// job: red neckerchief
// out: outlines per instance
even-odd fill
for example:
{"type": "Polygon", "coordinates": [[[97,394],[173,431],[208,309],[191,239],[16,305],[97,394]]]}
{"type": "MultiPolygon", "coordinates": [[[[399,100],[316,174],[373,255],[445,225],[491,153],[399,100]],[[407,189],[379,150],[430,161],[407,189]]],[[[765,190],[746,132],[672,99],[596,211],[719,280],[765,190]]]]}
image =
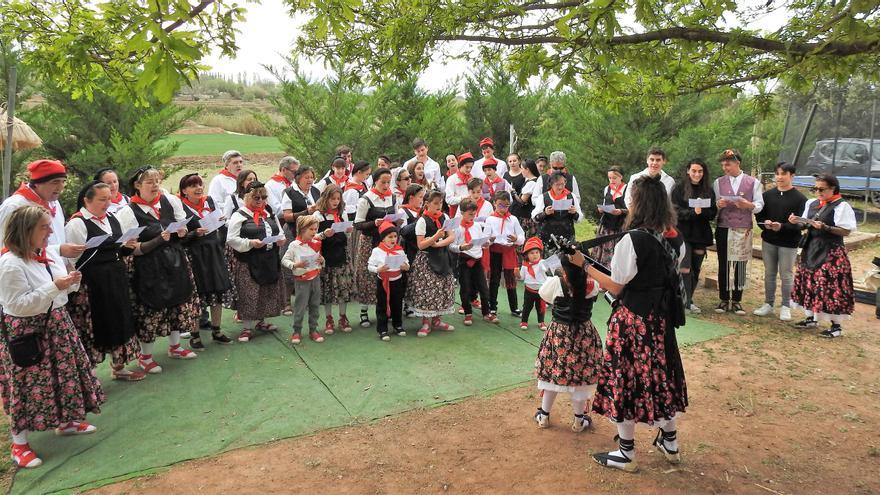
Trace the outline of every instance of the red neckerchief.
{"type": "Polygon", "coordinates": [[[464,236],[465,244],[469,244],[472,240],[472,236],[469,230],[475,223],[471,221],[462,220],[460,224],[464,231],[464,236]]]}
{"type": "Polygon", "coordinates": [[[567,188],[562,191],[560,196],[555,196],[552,188],[548,190],[550,197],[555,200],[559,200],[566,199],[567,195],[571,193],[567,188]]]}
{"type": "Polygon", "coordinates": [[[329,210],[325,213],[328,214],[332,214],[334,218],[334,222],[338,223],[342,221],[339,212],[338,208],[334,210],[329,210]]]}
{"type": "Polygon", "coordinates": [[[405,191],[400,189],[401,188],[396,188],[396,194],[400,196],[401,198],[405,195],[405,191]]]}
{"type": "Polygon", "coordinates": [[[484,180],[484,183],[487,187],[490,195],[494,195],[495,191],[495,184],[502,182],[502,178],[497,175],[496,175],[494,180],[490,180],[487,176],[484,180]]]}
{"type": "Polygon", "coordinates": [[[663,237],[668,239],[672,239],[678,236],[678,231],[674,228],[669,228],[663,232],[663,237]]]}
{"type": "Polygon", "coordinates": [[[620,197],[622,196],[625,185],[626,184],[622,183],[618,185],[620,186],[619,187],[615,188],[613,186],[609,185],[609,190],[611,193],[612,197],[612,201],[614,201],[620,197]]]}
{"type": "Polygon", "coordinates": [[[442,211],[438,211],[432,214],[426,210],[422,214],[422,216],[427,218],[433,220],[438,229],[442,229],[442,224],[439,219],[443,215],[442,211]]]}
{"type": "Polygon", "coordinates": [[[124,199],[124,195],[120,192],[118,191],[115,197],[111,199],[111,202],[115,204],[120,204],[124,199]]]}
{"type": "Polygon", "coordinates": [[[43,264],[48,268],[49,263],[54,263],[53,260],[46,256],[46,249],[41,249],[30,256],[33,260],[43,264]]]}
{"type": "Polygon", "coordinates": [[[457,173],[451,170],[447,170],[446,175],[447,179],[448,178],[457,173]]]}
{"type": "Polygon", "coordinates": [[[482,210],[482,208],[485,203],[485,199],[481,196],[476,202],[477,207],[476,214],[477,215],[479,215],[482,210]]]}
{"type": "Polygon", "coordinates": [[[458,185],[461,186],[466,186],[468,182],[472,177],[472,175],[471,174],[463,175],[460,171],[456,173],[456,174],[459,180],[460,181],[458,185]]]}
{"type": "Polygon", "coordinates": [[[344,190],[348,191],[346,190],[354,189],[362,192],[366,190],[366,186],[362,183],[360,183],[348,182],[345,186],[344,190]]]}
{"type": "Polygon", "coordinates": [[[535,262],[533,263],[526,260],[524,260],[522,265],[526,267],[529,274],[532,278],[535,278],[536,274],[534,270],[534,267],[538,265],[541,261],[535,262]]]}
{"type": "Polygon", "coordinates": [[[820,207],[824,207],[826,204],[831,203],[839,199],[841,199],[842,196],[840,194],[836,194],[827,200],[827,201],[819,199],[819,203],[820,207]]]}
{"type": "Polygon", "coordinates": [[[220,170],[219,174],[224,175],[233,179],[237,180],[237,176],[229,171],[228,169],[224,168],[220,170]]]}
{"type": "Polygon", "coordinates": [[[320,240],[313,239],[307,242],[303,240],[300,236],[296,236],[296,240],[300,242],[301,244],[309,246],[315,253],[320,253],[322,244],[320,240]]]}
{"type": "Polygon", "coordinates": [[[50,206],[47,201],[43,200],[36,192],[25,183],[22,183],[19,188],[14,194],[22,196],[29,201],[37,204],[51,213],[52,217],[54,217],[56,213],[56,208],[50,206]]]}
{"type": "MultiPolygon", "coordinates": [[[[93,215],[92,214],[92,219],[96,220],[102,224],[103,226],[104,222],[104,221],[107,217],[106,211],[105,214],[101,216],[93,215]]],[[[71,215],[70,219],[76,218],[79,217],[83,218],[83,220],[87,220],[85,218],[80,211],[78,211],[71,215]]]]}
{"type": "Polygon", "coordinates": [[[380,192],[374,187],[369,190],[372,192],[376,195],[381,199],[387,198],[391,196],[392,196],[392,192],[390,190],[383,193],[380,192]]]}
{"type": "Polygon", "coordinates": [[[270,180],[274,180],[282,183],[286,186],[284,187],[289,187],[292,185],[292,181],[289,180],[281,174],[274,174],[270,179],[270,180]]]}
{"type": "MultiPolygon", "coordinates": [[[[390,300],[390,279],[400,275],[400,270],[389,270],[379,274],[382,281],[382,285],[386,295],[386,315],[390,317],[391,315],[390,300]]],[[[402,254],[402,247],[396,244],[390,248],[387,247],[384,242],[380,242],[378,246],[380,250],[386,253],[386,257],[389,256],[402,254]]]]}
{"type": "Polygon", "coordinates": [[[210,211],[209,205],[207,203],[207,196],[201,197],[198,203],[193,203],[188,200],[185,196],[181,194],[180,197],[183,203],[195,211],[196,211],[200,218],[204,217],[203,211],[210,211]]]}
{"type": "Polygon", "coordinates": [[[341,187],[345,187],[349,180],[349,176],[347,175],[343,176],[341,179],[337,179],[333,173],[329,177],[337,186],[341,187]]]}
{"type": "Polygon", "coordinates": [[[150,207],[157,219],[161,219],[160,211],[156,207],[157,203],[158,204],[162,194],[159,192],[152,202],[148,202],[137,195],[131,197],[131,203],[141,205],[145,205],[150,207]]]}
{"type": "Polygon", "coordinates": [[[253,222],[259,227],[261,218],[268,218],[268,214],[265,209],[265,207],[253,208],[253,222]]]}
{"type": "Polygon", "coordinates": [[[506,214],[502,215],[497,212],[498,211],[493,211],[492,216],[496,217],[501,219],[501,225],[499,233],[499,235],[503,235],[504,226],[506,219],[510,218],[511,215],[509,211],[506,214]]]}

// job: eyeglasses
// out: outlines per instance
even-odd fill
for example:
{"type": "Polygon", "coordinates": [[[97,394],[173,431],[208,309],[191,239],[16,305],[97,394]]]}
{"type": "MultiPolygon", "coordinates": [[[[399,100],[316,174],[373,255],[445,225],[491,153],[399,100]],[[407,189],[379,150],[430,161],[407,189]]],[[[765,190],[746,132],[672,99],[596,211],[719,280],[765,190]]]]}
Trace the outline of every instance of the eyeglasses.
{"type": "Polygon", "coordinates": [[[830,189],[828,188],[812,187],[811,190],[813,192],[823,193],[824,192],[830,189]]]}
{"type": "Polygon", "coordinates": [[[267,195],[264,195],[260,196],[252,196],[252,199],[256,201],[257,200],[264,200],[264,201],[268,199],[268,197],[267,195]]]}
{"type": "Polygon", "coordinates": [[[564,165],[563,167],[552,167],[553,170],[557,171],[561,171],[565,170],[565,169],[564,165]]]}
{"type": "Polygon", "coordinates": [[[398,177],[397,181],[406,181],[411,180],[411,177],[407,176],[403,176],[405,177],[398,177]]]}

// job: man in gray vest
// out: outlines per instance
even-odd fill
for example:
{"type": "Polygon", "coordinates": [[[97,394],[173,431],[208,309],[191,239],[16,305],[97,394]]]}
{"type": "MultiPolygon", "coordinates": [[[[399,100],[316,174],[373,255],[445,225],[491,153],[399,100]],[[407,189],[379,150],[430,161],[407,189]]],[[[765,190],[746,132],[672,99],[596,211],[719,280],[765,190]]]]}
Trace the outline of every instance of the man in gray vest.
{"type": "Polygon", "coordinates": [[[719,211],[715,238],[719,265],[718,280],[720,302],[714,311],[718,313],[733,312],[739,315],[746,314],[741,304],[743,291],[746,287],[748,262],[751,258],[752,250],[752,235],[753,215],[761,212],[764,206],[761,182],[753,177],[744,173],[741,168],[741,155],[737,150],[729,149],[723,152],[720,158],[720,162],[725,175],[715,180],[713,186],[719,211]]]}

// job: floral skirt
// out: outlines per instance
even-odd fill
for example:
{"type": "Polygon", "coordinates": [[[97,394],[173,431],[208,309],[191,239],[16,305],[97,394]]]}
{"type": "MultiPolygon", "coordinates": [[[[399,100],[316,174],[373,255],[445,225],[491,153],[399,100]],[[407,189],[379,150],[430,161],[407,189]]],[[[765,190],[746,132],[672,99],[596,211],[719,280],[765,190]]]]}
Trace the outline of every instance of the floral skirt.
{"type": "Polygon", "coordinates": [[[376,305],[376,284],[375,286],[376,275],[368,271],[367,266],[369,258],[372,252],[372,237],[361,233],[357,242],[356,253],[354,267],[354,299],[364,305],[376,305]]]}
{"type": "Polygon", "coordinates": [[[837,323],[848,318],[854,311],[854,293],[851,264],[845,246],[838,246],[830,249],[825,262],[818,269],[810,269],[801,262],[798,263],[791,296],[792,301],[796,306],[812,312],[816,320],[830,320],[837,323]]]}
{"type": "Polygon", "coordinates": [[[85,282],[81,282],[79,291],[69,294],[69,300],[66,307],[74,325],[78,330],[80,340],[94,367],[104,361],[107,353],[111,354],[111,363],[123,365],[137,358],[140,350],[136,334],[132,335],[124,344],[107,349],[96,345],[92,322],[91,307],[89,301],[88,288],[85,282]]]}
{"type": "Polygon", "coordinates": [[[685,379],[674,333],[667,335],[666,321],[652,313],[646,319],[638,316],[622,305],[618,305],[609,319],[604,356],[593,406],[595,412],[608,417],[615,422],[632,421],[651,424],[655,421],[673,419],[678,412],[684,412],[688,403],[685,379]]]}
{"type": "Polygon", "coordinates": [[[230,275],[231,288],[227,292],[223,294],[223,303],[224,307],[234,310],[237,308],[237,288],[234,274],[236,273],[236,268],[240,261],[235,256],[235,251],[227,244],[225,248],[225,253],[228,271],[230,275]]]}
{"type": "Polygon", "coordinates": [[[444,276],[438,275],[430,268],[426,251],[419,251],[414,260],[411,269],[407,277],[407,284],[405,298],[409,308],[419,317],[429,317],[440,316],[453,313],[454,309],[456,282],[451,272],[444,276]]]}
{"type": "MultiPolygon", "coordinates": [[[[577,387],[596,384],[603,358],[602,343],[597,331],[591,321],[570,325],[553,320],[543,337],[535,364],[538,381],[562,387],[577,387]]],[[[538,388],[556,389],[556,387],[544,387],[538,388]]],[[[566,389],[556,391],[574,391],[566,389]]]]}
{"type": "MultiPolygon", "coordinates": [[[[611,259],[613,255],[614,249],[619,239],[613,239],[591,249],[590,254],[593,258],[597,260],[606,267],[610,266],[611,259]]],[[[608,228],[604,226],[600,226],[597,231],[596,237],[600,237],[619,233],[621,231],[608,228]]]]}
{"type": "Polygon", "coordinates": [[[4,314],[4,323],[10,336],[29,334],[35,330],[46,328],[40,340],[43,351],[43,360],[34,366],[22,368],[13,364],[4,339],[0,339],[0,389],[4,410],[9,417],[11,430],[17,433],[24,430],[41,431],[57,427],[68,422],[85,420],[87,413],[100,413],[100,406],[106,398],[99,382],[92,370],[92,364],[79,339],[78,333],[65,308],[58,308],[51,311],[47,321],[45,313],[31,317],[16,317],[4,314]]]}
{"type": "Polygon", "coordinates": [[[345,262],[342,266],[334,267],[325,267],[321,272],[321,304],[334,304],[347,303],[351,300],[354,284],[351,261],[348,255],[345,262]]]}
{"type": "Polygon", "coordinates": [[[528,239],[532,237],[537,235],[538,227],[537,223],[530,217],[518,217],[521,226],[525,234],[525,239],[528,239]]]}
{"type": "Polygon", "coordinates": [[[237,306],[238,315],[241,320],[260,320],[281,315],[289,299],[286,295],[286,282],[281,274],[275,283],[267,285],[259,285],[251,276],[249,266],[245,263],[237,263],[233,276],[236,281],[239,299],[237,306]]]}
{"type": "MultiPolygon", "coordinates": [[[[232,288],[225,291],[215,292],[210,292],[206,294],[199,294],[199,298],[201,306],[213,306],[219,304],[224,304],[228,298],[227,293],[234,290],[234,284],[230,279],[234,278],[230,276],[229,278],[232,288]]],[[[188,248],[186,251],[187,259],[191,267],[195,266],[193,256],[188,248]]],[[[225,267],[228,271],[229,265],[228,260],[225,267]]]]}
{"type": "MultiPolygon", "coordinates": [[[[152,343],[159,337],[168,336],[171,331],[189,332],[197,331],[201,312],[201,304],[197,292],[191,268],[187,265],[187,270],[193,290],[189,300],[179,305],[168,308],[160,309],[150,308],[139,301],[135,290],[130,291],[132,310],[137,330],[137,337],[140,342],[152,343]]],[[[131,286],[134,287],[134,265],[129,256],[126,261],[131,286]]]]}

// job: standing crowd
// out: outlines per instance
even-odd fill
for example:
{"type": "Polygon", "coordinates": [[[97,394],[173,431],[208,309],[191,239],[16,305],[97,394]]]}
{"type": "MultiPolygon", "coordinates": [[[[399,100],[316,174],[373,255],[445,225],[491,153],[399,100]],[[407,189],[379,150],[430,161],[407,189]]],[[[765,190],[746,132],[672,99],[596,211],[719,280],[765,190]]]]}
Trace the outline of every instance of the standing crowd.
{"type": "Polygon", "coordinates": [[[122,192],[116,171],[103,169],[78,192],[77,211],[66,220],[58,201],[67,177],[62,163],[43,159],[28,165],[29,180],[0,205],[2,337],[0,341],[0,390],[12,433],[12,458],[18,467],[38,467],[42,462],[28,444],[28,432],[54,429],[60,436],[94,433],[86,413],[98,413],[105,397],[93,369],[109,356],[112,379],[136,382],[164,370],[154,355],[157,337],[168,337],[167,358],[191,360],[208,347],[200,332],[209,329],[213,345],[245,344],[261,334],[280,330],[269,318],[291,316],[291,345],[320,344],[335,333],[374,326],[381,342],[405,336],[404,317],[416,318],[418,338],[455,330],[448,317],[458,312],[469,327],[476,309],[485,322],[499,324],[499,291],[504,285],[509,313],[527,331],[533,310],[543,337],[535,367],[543,400],[534,419],[546,428],[557,393],[571,393],[575,432],[591,427],[590,409],[618,424],[618,450],[593,456],[601,465],[635,472],[634,430],[637,422],[659,427],[654,446],[671,462],[679,462],[676,419],[689,403],[674,329],[683,325],[686,312],[699,313],[692,298],[708,246],[718,246],[720,312],[744,313],[741,303],[752,246],[753,216],[763,230],[766,303],[754,313],[763,316],[773,313],[777,274],[782,278],[780,319],[789,320],[794,306],[804,309],[803,329],[831,320],[822,336],[841,336],[840,324],[853,310],[852,276],[842,238],[855,228],[855,218],[833,175],[816,178],[817,199],[809,201],[790,185],[795,170],[784,162],[776,168],[776,188],[766,191],[740,168],[742,158],[734,149],[723,152],[720,161],[725,174],[710,185],[707,164],[691,159],[678,182],[664,172],[665,152],[651,148],[644,169],[625,182],[621,168],[608,169],[609,182],[597,204],[599,229],[589,257],[575,245],[575,224],[584,218],[579,188],[562,151],[524,160],[515,152],[500,160],[491,137],[480,140],[481,159],[467,153],[445,156],[446,172],[429,155],[425,140],[413,140],[414,157],[399,165],[380,155],[377,165],[353,160],[351,149],[341,145],[325,172],[283,157],[275,174],[263,183],[237,150],[224,153],[222,170],[206,185],[198,174],[183,175],[173,196],[163,187],[161,171],[144,166],[126,180],[130,197],[122,192]],[[614,300],[604,348],[591,318],[593,304],[602,291],[614,300]],[[232,311],[242,330],[233,339],[220,329],[223,307],[232,311]],[[803,249],[793,277],[797,246],[803,249]]]}

